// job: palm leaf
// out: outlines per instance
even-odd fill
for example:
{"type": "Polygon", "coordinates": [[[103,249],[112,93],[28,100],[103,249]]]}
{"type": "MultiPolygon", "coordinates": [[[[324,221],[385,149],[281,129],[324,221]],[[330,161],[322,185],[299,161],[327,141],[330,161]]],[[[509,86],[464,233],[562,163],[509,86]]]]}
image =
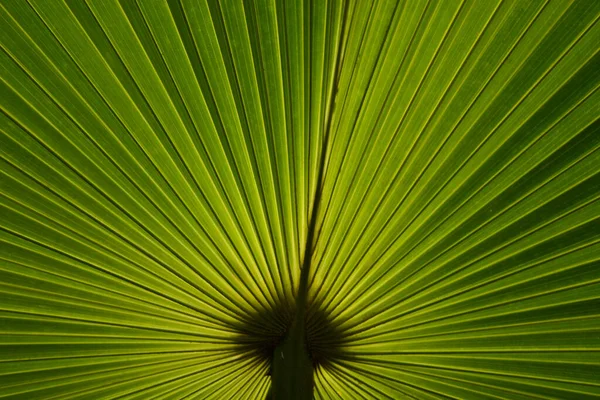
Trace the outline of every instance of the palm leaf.
{"type": "Polygon", "coordinates": [[[275,398],[296,385],[293,398],[328,398],[583,399],[600,396],[600,92],[600,3],[593,1],[305,1],[20,0],[1,2],[0,269],[0,398],[59,399],[265,398],[273,385],[275,398]]]}

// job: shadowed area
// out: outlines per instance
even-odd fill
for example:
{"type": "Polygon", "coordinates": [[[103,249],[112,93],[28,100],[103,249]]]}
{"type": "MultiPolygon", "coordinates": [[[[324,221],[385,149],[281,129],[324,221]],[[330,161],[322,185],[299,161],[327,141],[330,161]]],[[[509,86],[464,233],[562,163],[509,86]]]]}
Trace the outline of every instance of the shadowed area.
{"type": "MultiPolygon", "coordinates": [[[[262,361],[267,361],[271,364],[274,350],[282,343],[288,332],[294,317],[293,311],[282,306],[273,309],[247,316],[236,329],[238,333],[234,340],[237,346],[238,351],[248,357],[252,358],[256,357],[262,361]]],[[[310,313],[306,320],[306,348],[315,369],[320,366],[325,367],[339,357],[349,358],[343,355],[341,348],[343,341],[344,335],[324,312],[317,310],[310,313]]]]}

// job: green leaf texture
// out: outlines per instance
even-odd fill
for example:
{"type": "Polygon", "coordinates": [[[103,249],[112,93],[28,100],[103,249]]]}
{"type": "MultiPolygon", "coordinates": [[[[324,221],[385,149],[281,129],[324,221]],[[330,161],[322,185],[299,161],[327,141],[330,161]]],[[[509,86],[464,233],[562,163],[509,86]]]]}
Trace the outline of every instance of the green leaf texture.
{"type": "Polygon", "coordinates": [[[308,351],[314,364],[314,397],[320,399],[589,399],[600,395],[600,2],[593,0],[403,0],[0,0],[1,83],[0,102],[0,399],[264,399],[271,385],[271,356],[293,319],[302,266],[309,269],[306,329],[308,351]]]}

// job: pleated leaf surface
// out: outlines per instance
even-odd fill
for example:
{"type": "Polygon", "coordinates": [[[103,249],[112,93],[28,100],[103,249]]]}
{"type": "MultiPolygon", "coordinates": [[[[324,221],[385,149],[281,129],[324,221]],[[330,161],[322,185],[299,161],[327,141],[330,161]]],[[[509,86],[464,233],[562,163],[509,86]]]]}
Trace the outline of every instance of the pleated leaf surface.
{"type": "Polygon", "coordinates": [[[265,0],[8,0],[0,2],[1,84],[0,107],[0,399],[263,399],[269,392],[271,355],[292,321],[303,259],[310,257],[306,345],[316,367],[314,395],[316,399],[592,399],[600,395],[600,1],[265,0]]]}

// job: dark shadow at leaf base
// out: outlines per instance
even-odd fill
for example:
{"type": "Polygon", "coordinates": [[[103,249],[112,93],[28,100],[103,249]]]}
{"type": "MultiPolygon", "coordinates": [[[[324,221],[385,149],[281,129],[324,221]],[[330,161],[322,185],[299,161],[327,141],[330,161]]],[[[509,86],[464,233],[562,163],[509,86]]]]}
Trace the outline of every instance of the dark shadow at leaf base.
{"type": "MultiPolygon", "coordinates": [[[[267,361],[271,365],[274,350],[284,340],[294,318],[294,310],[290,310],[287,306],[281,306],[274,309],[258,312],[253,315],[246,315],[235,329],[238,333],[234,342],[240,353],[247,357],[267,361]]],[[[337,359],[349,359],[348,355],[343,353],[342,347],[344,335],[337,326],[333,324],[327,315],[323,312],[317,310],[311,312],[306,321],[306,348],[314,367],[325,367],[337,359]]]]}
{"type": "Polygon", "coordinates": [[[283,341],[293,319],[294,311],[287,306],[278,306],[269,310],[265,310],[244,316],[240,320],[240,324],[234,328],[238,333],[234,340],[234,344],[239,352],[245,357],[258,359],[262,361],[269,361],[270,366],[274,349],[283,341]]]}
{"type": "Polygon", "coordinates": [[[335,325],[325,313],[318,309],[310,314],[306,322],[307,344],[307,348],[315,369],[320,366],[325,368],[333,361],[343,358],[347,359],[348,355],[343,352],[342,347],[344,336],[343,332],[335,325]]]}

